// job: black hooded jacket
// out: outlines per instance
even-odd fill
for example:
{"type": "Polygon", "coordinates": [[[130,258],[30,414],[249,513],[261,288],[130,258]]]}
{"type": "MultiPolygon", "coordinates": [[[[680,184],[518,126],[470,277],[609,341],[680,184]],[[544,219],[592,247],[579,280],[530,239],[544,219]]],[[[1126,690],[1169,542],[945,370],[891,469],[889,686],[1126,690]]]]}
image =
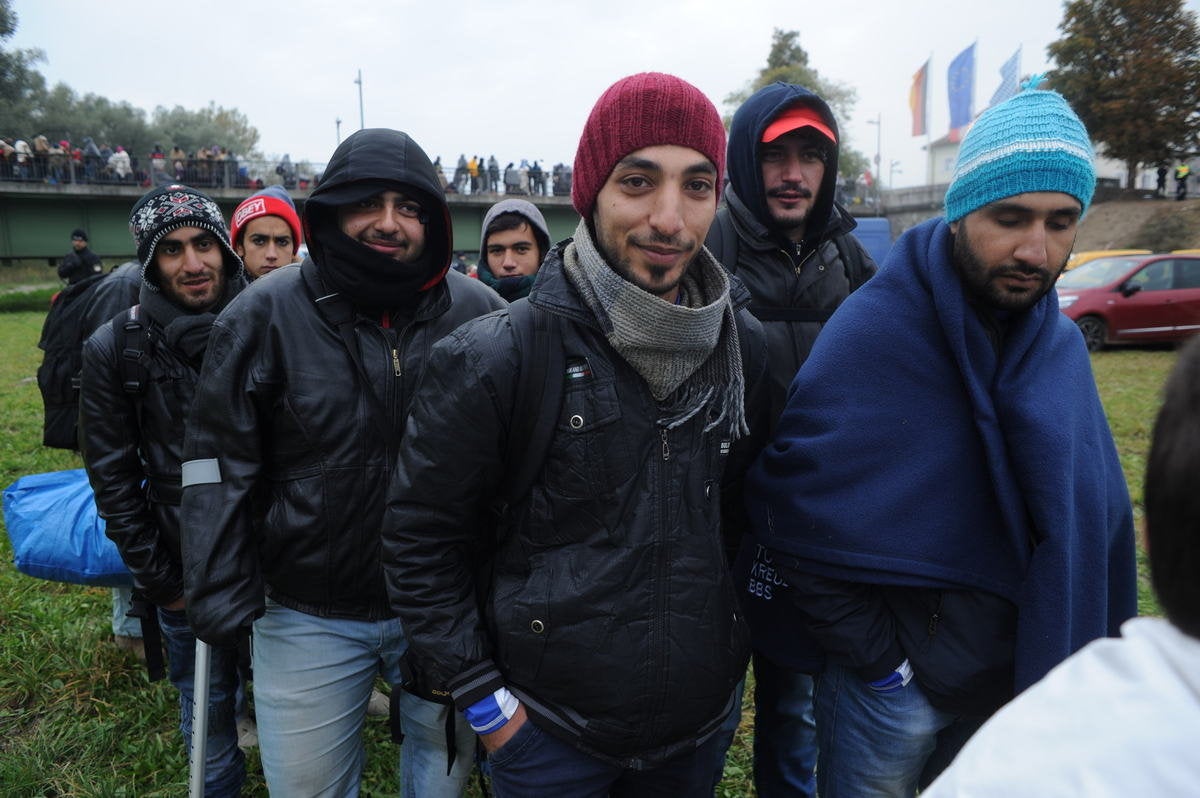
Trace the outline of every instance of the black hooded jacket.
{"type": "Polygon", "coordinates": [[[772,426],[781,413],[791,381],[806,358],[826,320],[843,300],[875,273],[875,264],[852,233],[856,223],[851,215],[835,201],[838,170],[838,147],[830,148],[822,182],[806,224],[804,241],[796,245],[774,226],[767,207],[759,155],[763,130],[787,108],[800,104],[816,110],[834,133],[840,137],[832,111],[822,99],[802,87],[778,82],[757,91],[736,112],[730,128],[727,164],[729,179],[721,206],[705,243],[729,271],[736,273],[752,294],[751,312],[762,321],[768,344],[771,391],[772,426]]]}
{"type": "Polygon", "coordinates": [[[465,321],[504,306],[504,302],[484,285],[449,270],[450,230],[448,207],[430,160],[403,132],[370,128],[353,134],[335,152],[321,183],[306,204],[304,221],[311,258],[254,283],[215,323],[185,446],[183,517],[187,534],[183,551],[189,618],[198,637],[214,644],[228,644],[264,610],[264,594],[292,609],[325,617],[376,619],[390,616],[380,562],[380,534],[386,490],[412,395],[422,380],[428,354],[435,342],[465,321]],[[426,255],[416,264],[370,261],[373,251],[341,233],[334,208],[383,190],[395,190],[417,198],[426,212],[426,255]],[[413,286],[401,310],[367,310],[332,287],[330,280],[344,280],[351,290],[387,294],[398,281],[413,286]],[[355,348],[354,358],[344,344],[343,328],[355,348]]]}

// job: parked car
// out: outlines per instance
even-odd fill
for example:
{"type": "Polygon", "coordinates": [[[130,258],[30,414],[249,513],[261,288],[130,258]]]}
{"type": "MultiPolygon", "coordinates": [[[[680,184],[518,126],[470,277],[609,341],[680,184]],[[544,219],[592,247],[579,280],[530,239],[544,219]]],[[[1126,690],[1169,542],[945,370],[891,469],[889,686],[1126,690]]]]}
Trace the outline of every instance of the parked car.
{"type": "Polygon", "coordinates": [[[1070,271],[1084,264],[1103,257],[1147,254],[1152,254],[1152,250],[1142,249],[1120,249],[1116,250],[1101,250],[1073,252],[1068,259],[1064,271],[1070,271]]]}
{"type": "Polygon", "coordinates": [[[1131,255],[1096,259],[1062,275],[1056,285],[1060,309],[1079,326],[1089,350],[1098,351],[1108,343],[1125,342],[1167,342],[1180,340],[1200,331],[1200,257],[1167,253],[1155,255],[1131,255]]]}

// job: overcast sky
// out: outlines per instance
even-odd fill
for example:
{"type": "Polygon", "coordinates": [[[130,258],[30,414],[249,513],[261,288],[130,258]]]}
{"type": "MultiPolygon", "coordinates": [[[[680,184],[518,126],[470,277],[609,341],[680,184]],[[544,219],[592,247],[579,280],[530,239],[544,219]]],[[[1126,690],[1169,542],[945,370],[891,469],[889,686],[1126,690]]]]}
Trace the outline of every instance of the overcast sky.
{"type": "MultiPolygon", "coordinates": [[[[648,70],[671,72],[699,86],[724,114],[723,98],[744,86],[764,66],[774,27],[800,31],[799,42],[822,77],[856,88],[859,99],[851,118],[838,120],[851,145],[872,157],[881,149],[883,181],[899,186],[925,182],[924,137],[912,138],[908,98],[914,72],[930,58],[929,119],[934,140],[947,132],[946,70],[952,57],[976,42],[975,110],[983,110],[1000,81],[999,67],[1020,46],[1022,74],[1048,70],[1046,46],[1058,38],[1063,4],[1054,0],[848,0],[838,3],[797,0],[506,0],[498,3],[479,0],[210,0],[187,4],[125,0],[12,0],[20,21],[9,46],[42,49],[47,57],[38,67],[50,85],[63,81],[80,94],[91,92],[150,111],[158,105],[200,109],[211,102],[243,112],[260,133],[259,149],[268,156],[325,162],[341,137],[360,127],[358,71],[362,74],[362,109],[367,127],[394,127],[408,132],[433,157],[452,165],[460,153],[496,156],[500,163],[538,158],[544,166],[572,161],[581,128],[593,103],[607,86],[625,75],[648,70]]],[[[1187,8],[1200,11],[1200,0],[1187,0],[1187,8]]]]}

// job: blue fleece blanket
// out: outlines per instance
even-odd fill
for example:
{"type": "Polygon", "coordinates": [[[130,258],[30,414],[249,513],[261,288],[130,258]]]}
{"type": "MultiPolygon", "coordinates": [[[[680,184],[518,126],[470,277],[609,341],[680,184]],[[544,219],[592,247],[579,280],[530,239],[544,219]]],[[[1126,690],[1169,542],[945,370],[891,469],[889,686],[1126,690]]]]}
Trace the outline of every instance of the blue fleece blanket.
{"type": "Polygon", "coordinates": [[[903,234],[878,274],[840,306],[793,383],[777,434],[747,477],[747,502],[756,539],[767,546],[799,556],[815,573],[858,582],[972,588],[1003,595],[1018,606],[1017,687],[1022,689],[1091,639],[1117,634],[1120,623],[1136,613],[1136,580],[1131,506],[1112,437],[1097,393],[1087,353],[1076,327],[1059,311],[1053,290],[1030,310],[1012,317],[998,355],[950,263],[951,238],[945,221],[936,218],[903,234]]]}

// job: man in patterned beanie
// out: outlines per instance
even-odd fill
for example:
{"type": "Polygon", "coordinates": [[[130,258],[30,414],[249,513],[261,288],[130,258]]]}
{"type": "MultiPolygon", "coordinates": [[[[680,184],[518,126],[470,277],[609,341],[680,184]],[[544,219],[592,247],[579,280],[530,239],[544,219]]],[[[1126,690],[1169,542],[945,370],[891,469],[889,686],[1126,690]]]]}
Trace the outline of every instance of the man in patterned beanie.
{"type": "Polygon", "coordinates": [[[720,724],[732,709],[748,657],[748,638],[728,571],[725,539],[739,527],[733,520],[722,528],[722,504],[740,509],[739,486],[761,419],[765,347],[760,326],[747,310],[748,294],[703,247],[722,184],[726,137],[716,108],[697,88],[672,75],[643,73],[620,80],[601,95],[584,128],[575,159],[573,202],[582,218],[572,238],[550,250],[526,299],[457,329],[434,349],[424,381],[414,400],[384,523],[384,561],[391,601],[408,634],[417,665],[431,685],[444,689],[482,739],[497,796],[712,795],[720,724]],[[507,521],[499,535],[490,508],[503,505],[507,521]],[[512,487],[509,477],[531,473],[530,483],[512,487]]]}
{"type": "MultiPolygon", "coordinates": [[[[184,426],[193,402],[214,318],[244,286],[242,262],[233,251],[220,209],[210,197],[183,185],[169,185],[150,191],[135,203],[129,224],[143,272],[138,304],[97,329],[83,347],[80,400],[81,450],[100,514],[134,580],[135,596],[153,605],[166,650],[169,679],[179,692],[180,728],[188,751],[192,726],[195,639],[186,613],[181,552],[180,492],[184,426]]],[[[206,796],[238,796],[245,777],[244,756],[239,748],[235,712],[238,687],[237,649],[231,646],[212,649],[205,779],[206,796]]],[[[161,667],[161,653],[147,636],[148,665],[161,667]]]]}
{"type": "Polygon", "coordinates": [[[1090,640],[1114,634],[1137,611],[1134,542],[1129,496],[1081,336],[1059,309],[1053,289],[1094,191],[1092,152],[1084,125],[1059,94],[1031,87],[981,115],[963,141],[943,218],[931,219],[904,234],[878,274],[840,306],[797,376],[773,440],[747,476],[747,502],[753,533],[827,664],[816,682],[814,701],[819,747],[817,790],[824,798],[860,794],[909,796],[928,785],[987,716],[1090,640]]]}

